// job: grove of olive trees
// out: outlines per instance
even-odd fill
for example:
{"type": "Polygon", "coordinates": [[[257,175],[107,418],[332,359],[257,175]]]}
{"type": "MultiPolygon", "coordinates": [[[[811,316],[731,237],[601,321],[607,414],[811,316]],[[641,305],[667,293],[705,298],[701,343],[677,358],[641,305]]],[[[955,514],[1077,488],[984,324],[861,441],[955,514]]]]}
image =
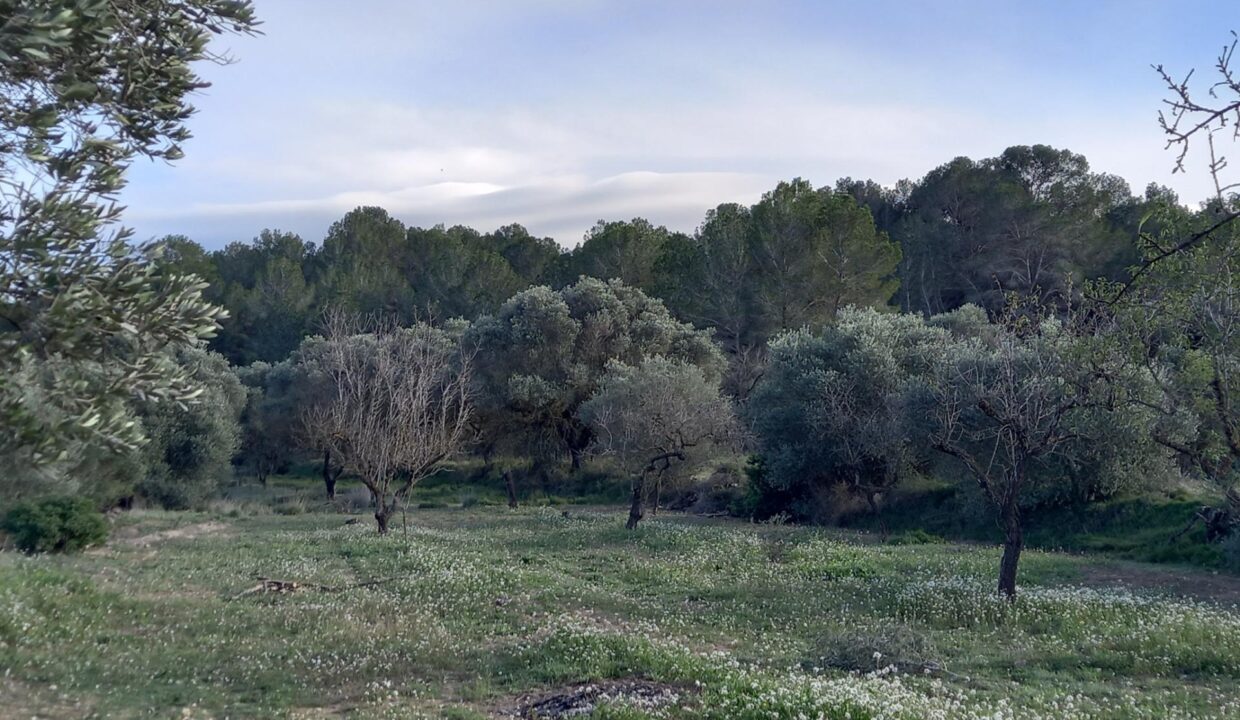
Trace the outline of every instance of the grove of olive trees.
{"type": "MultiPolygon", "coordinates": [[[[201,507],[238,476],[260,483],[314,466],[330,502],[340,481],[365,486],[381,535],[427,476],[481,459],[480,483],[497,462],[528,464],[534,476],[584,477],[587,464],[627,488],[630,528],[636,528],[647,507],[710,477],[730,477],[734,514],[833,522],[866,514],[886,537],[890,509],[917,484],[945,484],[973,514],[993,518],[1004,541],[998,588],[1013,597],[1028,523],[1045,511],[1196,483],[1208,543],[1230,542],[1240,519],[1239,318],[1236,314],[1237,199],[1221,153],[1240,97],[1225,49],[1210,102],[1160,69],[1171,95],[1162,125],[1183,169],[1189,144],[1208,145],[1216,195],[1195,211],[1158,185],[1135,196],[1121,178],[1093,169],[1083,155],[1044,145],[1010,147],[991,159],[954,158],[917,179],[885,186],[848,177],[820,188],[801,178],[779,183],[753,204],[721,203],[690,235],[638,218],[598,222],[572,250],[512,223],[486,233],[464,226],[410,227],[380,207],[358,207],[333,223],[320,243],[271,229],[210,252],[182,234],[142,247],[130,244],[115,197],[134,158],[176,159],[187,137],[188,93],[203,86],[190,63],[230,59],[208,48],[213,37],[257,29],[249,2],[191,0],[138,3],[33,3],[3,23],[0,178],[0,407],[4,502],[64,493],[86,496],[99,506],[201,507]]],[[[504,474],[510,505],[524,489],[504,474]]]]}

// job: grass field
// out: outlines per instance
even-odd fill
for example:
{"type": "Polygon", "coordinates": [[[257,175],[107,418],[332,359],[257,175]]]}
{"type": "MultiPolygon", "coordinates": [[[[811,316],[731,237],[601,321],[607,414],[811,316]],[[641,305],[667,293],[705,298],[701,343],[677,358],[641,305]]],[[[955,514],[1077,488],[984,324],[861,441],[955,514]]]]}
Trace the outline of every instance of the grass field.
{"type": "Polygon", "coordinates": [[[998,548],[947,544],[881,545],[862,535],[664,515],[626,533],[619,509],[479,508],[418,510],[388,538],[378,538],[364,516],[350,525],[341,514],[134,513],[119,518],[109,545],[76,557],[0,555],[0,717],[414,717],[481,718],[589,708],[596,718],[727,718],[1240,717],[1240,580],[1224,575],[1030,551],[1022,566],[1022,595],[1012,606],[992,594],[998,548]],[[243,593],[259,576],[319,585],[287,593],[243,593]]]}

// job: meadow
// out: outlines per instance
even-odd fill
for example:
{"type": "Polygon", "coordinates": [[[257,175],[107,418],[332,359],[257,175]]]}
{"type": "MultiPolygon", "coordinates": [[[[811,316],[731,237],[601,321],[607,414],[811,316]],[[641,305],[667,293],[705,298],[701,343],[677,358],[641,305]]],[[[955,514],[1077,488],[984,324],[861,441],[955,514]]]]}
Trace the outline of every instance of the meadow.
{"type": "Polygon", "coordinates": [[[315,512],[283,514],[237,504],[202,513],[136,511],[118,516],[108,544],[78,556],[0,554],[0,717],[375,718],[591,717],[596,718],[1193,718],[1240,717],[1240,583],[1231,575],[1032,550],[1022,564],[1020,596],[1010,604],[992,589],[1000,549],[986,545],[878,541],[870,534],[661,514],[629,533],[618,506],[502,508],[485,505],[415,510],[386,537],[378,537],[368,517],[315,512]],[[259,576],[300,583],[294,592],[251,592],[259,576]]]}

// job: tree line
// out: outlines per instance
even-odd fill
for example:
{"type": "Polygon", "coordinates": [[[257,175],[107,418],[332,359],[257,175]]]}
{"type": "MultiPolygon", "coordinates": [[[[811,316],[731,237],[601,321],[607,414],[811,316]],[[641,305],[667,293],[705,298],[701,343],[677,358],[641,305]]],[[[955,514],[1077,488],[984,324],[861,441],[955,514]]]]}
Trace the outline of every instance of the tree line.
{"type": "Polygon", "coordinates": [[[342,308],[364,315],[379,313],[403,323],[426,318],[471,320],[496,310],[514,293],[537,284],[559,289],[583,277],[620,280],[664,301],[676,318],[712,331],[732,362],[729,389],[743,395],[770,339],[780,332],[830,321],[845,305],[888,307],[929,316],[972,304],[996,313],[1011,291],[1066,307],[1089,279],[1119,280],[1140,257],[1132,239],[1154,209],[1179,204],[1172,191],[1153,185],[1136,197],[1120,177],[1092,171],[1084,156],[1045,146],[1017,146],[984,161],[957,158],[916,181],[902,181],[893,187],[847,178],[820,189],[801,179],[781,183],[752,206],[724,204],[710,210],[693,234],[676,232],[642,219],[598,222],[571,251],[514,223],[487,233],[463,226],[408,227],[378,207],[357,208],[334,223],[318,245],[273,229],[210,253],[184,236],[164,238],[165,265],[171,273],[192,273],[207,281],[206,297],[229,312],[210,347],[238,365],[285,359],[303,338],[318,332],[325,308],[342,308]]]}
{"type": "MultiPolygon", "coordinates": [[[[1070,273],[1054,291],[1020,287],[991,298],[989,289],[944,313],[902,312],[895,306],[901,249],[876,228],[870,211],[839,189],[815,190],[801,181],[781,185],[752,208],[713,211],[694,238],[666,233],[646,276],[648,286],[667,281],[668,247],[680,261],[683,297],[710,298],[692,283],[709,273],[721,237],[740,237],[755,273],[714,273],[723,301],[727,277],[742,320],[721,313],[719,323],[686,321],[664,300],[619,276],[603,280],[583,274],[567,285],[533,284],[471,319],[422,320],[416,289],[392,282],[410,301],[408,317],[386,305],[334,304],[319,333],[300,339],[285,359],[253,362],[232,371],[248,397],[236,406],[235,464],[262,479],[301,456],[319,459],[328,498],[343,471],[369,489],[380,533],[419,481],[462,452],[485,460],[523,458],[535,474],[579,469],[585,457],[604,457],[630,482],[629,528],[639,526],[649,504],[722,458],[750,455],[748,499],[739,510],[756,518],[782,513],[811,520],[824,503],[863,501],[881,522],[881,505],[911,477],[950,478],[990,509],[1006,537],[999,589],[1014,595],[1026,520],[1035,508],[1105,499],[1123,491],[1171,486],[1187,473],[1213,485],[1222,499],[1209,531],[1211,540],[1231,536],[1240,510],[1233,468],[1240,453],[1233,400],[1238,322],[1230,282],[1240,235],[1231,225],[1171,260],[1151,267],[1137,290],[1104,274],[1078,281],[1070,273]],[[777,265],[770,246],[794,245],[806,262],[777,265]],[[820,275],[801,284],[778,267],[820,275]],[[352,325],[369,310],[379,325],[352,325]]],[[[1216,222],[1217,204],[1192,212],[1153,193],[1142,223],[1143,236],[1111,256],[1149,254],[1156,239],[1188,236],[1216,222]]],[[[578,251],[549,256],[543,271],[611,260],[614,269],[643,275],[622,241],[638,223],[600,224],[578,251]]],[[[372,208],[351,213],[394,228],[396,222],[372,208]]],[[[215,254],[226,259],[247,245],[215,254]]]]}
{"type": "Polygon", "coordinates": [[[76,1],[22,3],[0,30],[0,313],[0,458],[5,504],[27,497],[77,493],[106,506],[138,499],[174,508],[202,504],[235,466],[263,480],[301,455],[319,462],[328,497],[343,474],[367,487],[380,534],[420,480],[463,454],[522,458],[533,473],[579,469],[586,457],[604,458],[629,482],[631,529],[665,491],[724,457],[750,456],[745,515],[803,515],[824,497],[853,497],[879,515],[886,497],[914,476],[933,475],[975,493],[1005,534],[998,589],[1013,596],[1029,511],[1044,504],[1096,500],[1132,487],[1194,478],[1212,487],[1218,506],[1202,510],[1209,540],[1236,544],[1240,461],[1240,306],[1235,295],[1240,208],[1213,135],[1240,118],[1240,94],[1225,47],[1206,104],[1160,69],[1172,95],[1161,123],[1173,146],[1206,138],[1217,195],[1195,211],[1158,186],[1137,197],[1116,177],[1092,172],[1082,156],[1042,146],[1010,148],[995,159],[955,159],[920,180],[889,187],[846,179],[820,189],[801,179],[781,183],[752,206],[724,204],[709,212],[694,234],[676,233],[645,221],[599,222],[571,252],[513,225],[485,234],[465,227],[408,228],[379,208],[358,208],[334,224],[319,246],[275,230],[211,253],[182,236],[136,247],[118,224],[125,166],[137,157],[176,159],[188,134],[188,92],[203,86],[190,63],[225,59],[208,49],[215,35],[256,31],[251,3],[232,0],[76,1]]]}
{"type": "Polygon", "coordinates": [[[1157,187],[1139,199],[1071,153],[1034,146],[979,163],[956,160],[901,190],[846,180],[817,190],[803,179],[780,184],[752,206],[721,205],[690,236],[642,221],[599,222],[571,252],[512,225],[486,235],[466,228],[407,228],[379,208],[358,208],[333,225],[320,248],[274,230],[210,253],[185,238],[168,238],[156,263],[161,275],[206,277],[204,296],[229,312],[209,349],[186,347],[165,357],[207,389],[197,403],[130,403],[128,414],[149,440],[137,453],[82,445],[55,472],[66,481],[93,476],[91,493],[105,502],[142,499],[173,508],[201,504],[234,469],[263,481],[299,461],[317,461],[329,500],[342,473],[367,487],[381,533],[421,479],[463,454],[508,462],[504,477],[514,504],[517,479],[578,470],[586,457],[603,457],[630,482],[629,528],[637,527],[652,503],[722,458],[749,456],[747,499],[734,509],[750,516],[818,517],[824,505],[862,501],[881,522],[881,506],[907,479],[923,475],[969,481],[962,488],[990,506],[1006,537],[999,587],[1014,594],[1025,517],[1040,506],[1095,501],[1128,489],[1166,486],[1187,472],[1214,483],[1223,497],[1210,537],[1230,536],[1237,517],[1230,370],[1235,359],[1227,285],[1237,233],[1230,228],[1150,271],[1137,291],[1122,284],[1151,250],[1138,239],[1192,234],[1214,221],[1217,203],[1192,212],[1157,187]]]}

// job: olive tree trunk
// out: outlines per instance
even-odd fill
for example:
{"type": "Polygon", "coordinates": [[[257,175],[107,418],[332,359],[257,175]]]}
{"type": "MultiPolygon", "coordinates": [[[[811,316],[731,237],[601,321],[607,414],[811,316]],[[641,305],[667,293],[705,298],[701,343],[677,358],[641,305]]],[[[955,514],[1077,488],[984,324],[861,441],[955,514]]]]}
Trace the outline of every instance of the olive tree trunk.
{"type": "Polygon", "coordinates": [[[998,585],[998,590],[1004,594],[1008,599],[1014,601],[1016,594],[1016,585],[1019,559],[1023,548],[1023,531],[1021,526],[1019,509],[1013,500],[1003,508],[1003,519],[1005,538],[1003,555],[1001,561],[998,585]]]}
{"type": "Polygon", "coordinates": [[[322,467],[322,475],[325,485],[327,498],[330,500],[335,500],[335,493],[336,483],[339,476],[339,471],[333,472],[331,464],[331,450],[325,448],[322,467]]]}
{"type": "Polygon", "coordinates": [[[508,502],[508,506],[512,509],[518,508],[518,502],[515,483],[511,471],[504,471],[503,476],[508,502]]]}
{"type": "Polygon", "coordinates": [[[646,478],[646,472],[644,471],[634,480],[629,516],[625,527],[630,530],[635,529],[644,515],[644,502],[646,478]]]}

